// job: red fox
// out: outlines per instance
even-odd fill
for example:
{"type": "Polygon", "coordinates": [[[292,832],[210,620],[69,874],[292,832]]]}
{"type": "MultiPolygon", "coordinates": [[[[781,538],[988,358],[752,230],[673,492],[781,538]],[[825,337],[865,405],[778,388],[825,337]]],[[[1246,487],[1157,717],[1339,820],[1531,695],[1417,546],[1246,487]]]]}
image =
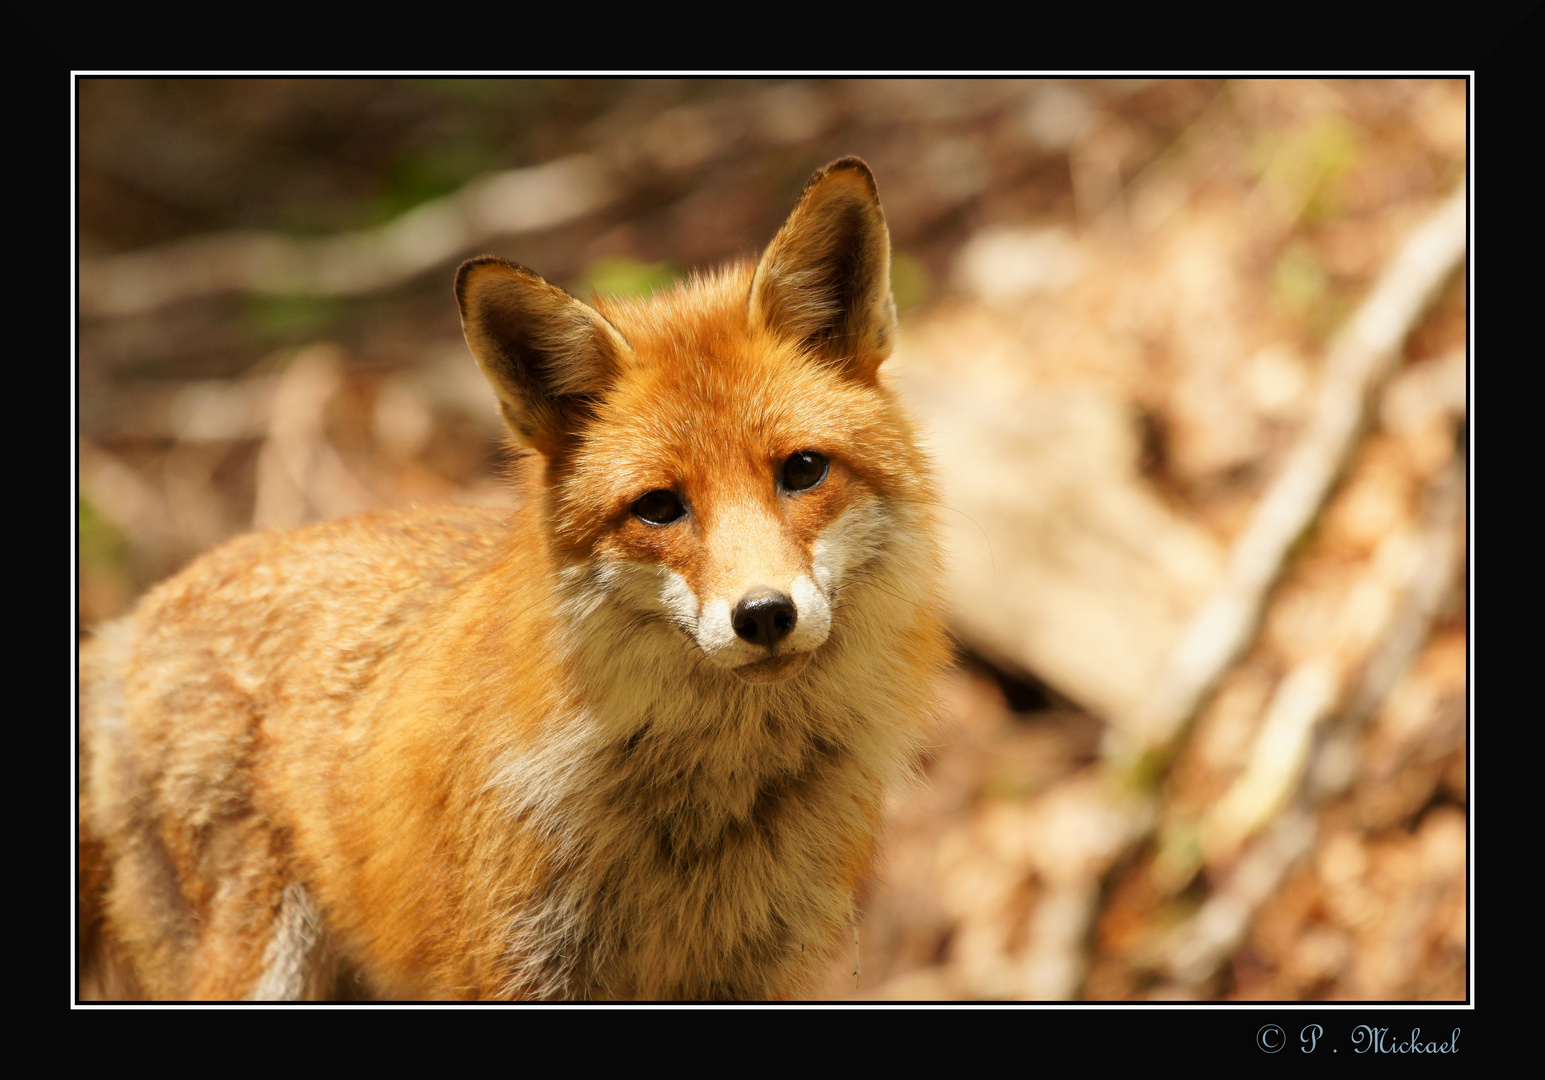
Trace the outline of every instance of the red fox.
{"type": "Polygon", "coordinates": [[[467,342],[521,451],[522,508],[508,519],[473,509],[410,510],[241,537],[198,559],[92,638],[80,656],[80,961],[110,992],[161,999],[310,999],[343,996],[407,999],[776,999],[809,995],[852,945],[857,890],[872,866],[884,792],[914,763],[935,707],[933,685],[948,657],[930,467],[899,401],[878,375],[895,335],[887,227],[869,167],[848,157],[817,171],[759,262],[730,267],[641,300],[579,301],[525,268],[489,255],[461,265],[455,289],[467,342]]]}

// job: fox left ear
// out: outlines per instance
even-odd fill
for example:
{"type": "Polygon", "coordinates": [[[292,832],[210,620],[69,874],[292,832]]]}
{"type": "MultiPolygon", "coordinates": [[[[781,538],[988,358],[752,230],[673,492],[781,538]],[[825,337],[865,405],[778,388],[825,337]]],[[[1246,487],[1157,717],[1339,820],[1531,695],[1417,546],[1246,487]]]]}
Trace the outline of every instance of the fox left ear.
{"type": "Polygon", "coordinates": [[[591,416],[594,403],[613,379],[630,348],[621,334],[600,314],[526,268],[494,256],[482,256],[463,263],[456,277],[456,293],[468,347],[498,396],[503,416],[517,440],[552,459],[571,443],[591,416]]]}
{"type": "Polygon", "coordinates": [[[749,307],[753,324],[798,341],[803,347],[857,379],[873,383],[880,363],[891,353],[896,319],[889,279],[890,249],[888,231],[872,172],[862,160],[850,156],[831,163],[809,179],[797,205],[758,263],[751,287],[749,307]]]}

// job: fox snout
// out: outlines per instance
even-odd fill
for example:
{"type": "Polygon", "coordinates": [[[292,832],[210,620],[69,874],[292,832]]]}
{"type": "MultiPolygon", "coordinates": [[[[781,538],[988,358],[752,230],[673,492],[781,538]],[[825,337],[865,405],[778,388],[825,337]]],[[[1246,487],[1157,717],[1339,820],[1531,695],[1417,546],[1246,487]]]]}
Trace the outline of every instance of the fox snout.
{"type": "MultiPolygon", "coordinates": [[[[878,552],[890,520],[878,498],[850,489],[842,509],[806,525],[803,535],[779,514],[746,499],[710,515],[700,537],[685,529],[676,538],[678,548],[662,548],[663,559],[653,564],[625,557],[600,577],[626,607],[650,611],[687,638],[711,665],[754,682],[779,681],[804,669],[832,634],[838,594],[878,552]]],[[[701,513],[705,500],[699,499],[692,513],[701,513]]],[[[595,580],[588,573],[578,579],[595,580]]]]}
{"type": "Polygon", "coordinates": [[[791,598],[782,592],[771,588],[760,587],[750,591],[734,608],[732,625],[738,637],[754,645],[761,645],[771,650],[793,630],[798,620],[797,608],[791,598]]]}
{"type": "Polygon", "coordinates": [[[825,641],[830,612],[823,604],[820,613],[806,608],[811,617],[801,622],[799,606],[789,594],[774,588],[759,586],[748,590],[730,613],[730,624],[737,639],[736,649],[708,655],[721,664],[728,663],[739,677],[748,682],[776,682],[792,676],[807,665],[814,649],[825,641]],[[823,621],[825,625],[814,635],[809,631],[814,621],[823,621]],[[750,660],[744,659],[748,651],[752,654],[750,660]],[[805,632],[795,636],[802,628],[805,632]]]}
{"type": "Polygon", "coordinates": [[[828,638],[831,622],[831,604],[808,574],[801,574],[783,588],[761,583],[730,591],[730,596],[704,602],[690,636],[711,662],[754,682],[777,681],[802,669],[811,656],[828,638]]]}

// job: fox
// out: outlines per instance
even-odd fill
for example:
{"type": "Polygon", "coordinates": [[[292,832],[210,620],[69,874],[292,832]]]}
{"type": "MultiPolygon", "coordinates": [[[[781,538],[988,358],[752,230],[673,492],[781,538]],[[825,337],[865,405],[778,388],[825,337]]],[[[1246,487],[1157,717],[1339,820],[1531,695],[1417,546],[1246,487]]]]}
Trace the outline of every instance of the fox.
{"type": "Polygon", "coordinates": [[[235,538],[198,558],[89,637],[79,653],[77,974],[113,996],[169,1000],[784,1000],[811,996],[853,950],[861,893],[875,870],[886,794],[915,774],[938,712],[937,681],[950,659],[932,469],[915,424],[880,370],[896,339],[888,228],[870,167],[850,156],[816,171],[760,259],[701,273],[646,297],[579,300],[521,265],[489,254],[461,264],[454,283],[465,339],[509,430],[519,503],[512,515],[464,507],[402,509],[235,538]]]}

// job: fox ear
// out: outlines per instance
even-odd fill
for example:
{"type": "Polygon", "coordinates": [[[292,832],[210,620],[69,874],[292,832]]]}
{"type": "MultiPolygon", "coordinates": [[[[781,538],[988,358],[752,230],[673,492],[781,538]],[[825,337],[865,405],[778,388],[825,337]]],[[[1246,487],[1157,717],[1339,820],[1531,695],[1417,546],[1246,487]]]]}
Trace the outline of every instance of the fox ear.
{"type": "Polygon", "coordinates": [[[891,352],[896,319],[889,279],[890,249],[888,231],[872,173],[862,160],[849,156],[830,164],[810,177],[794,210],[765,252],[753,277],[749,305],[753,324],[795,340],[821,358],[863,381],[873,381],[880,364],[891,352]]]}
{"type": "Polygon", "coordinates": [[[497,393],[503,415],[518,440],[551,458],[582,424],[598,396],[612,380],[629,348],[620,333],[600,314],[522,266],[494,256],[482,256],[465,262],[458,271],[455,287],[465,338],[477,363],[497,393]]]}

